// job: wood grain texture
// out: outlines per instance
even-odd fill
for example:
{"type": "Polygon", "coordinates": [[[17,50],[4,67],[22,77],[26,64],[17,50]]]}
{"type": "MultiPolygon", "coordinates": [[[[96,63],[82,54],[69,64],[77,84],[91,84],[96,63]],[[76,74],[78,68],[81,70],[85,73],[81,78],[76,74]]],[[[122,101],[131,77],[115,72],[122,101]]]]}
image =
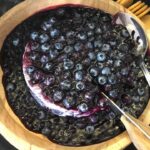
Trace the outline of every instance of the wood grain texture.
{"type": "MultiPolygon", "coordinates": [[[[121,120],[125,126],[127,130],[130,137],[130,140],[131,138],[135,146],[138,150],[150,150],[150,141],[143,133],[139,131],[139,129],[132,124],[124,115],[123,117],[122,115],[121,120]]],[[[130,115],[128,113],[128,117],[129,115],[131,119],[132,117],[132,121],[133,119],[141,128],[142,126],[142,130],[143,128],[145,132],[149,134],[147,135],[150,135],[150,128],[144,124],[144,123],[139,120],[134,118],[130,115]]]]}
{"type": "MultiPolygon", "coordinates": [[[[18,149],[21,150],[77,150],[103,150],[101,149],[110,150],[120,150],[124,148],[131,143],[131,142],[127,133],[128,132],[125,132],[116,137],[112,139],[102,143],[89,146],[79,147],[68,147],[55,144],[51,142],[43,136],[39,134],[36,134],[26,129],[17,117],[13,112],[9,106],[6,99],[3,86],[2,83],[2,79],[3,73],[1,67],[0,70],[0,133],[13,145],[18,149]]],[[[111,0],[26,0],[10,10],[5,15],[0,18],[0,32],[1,30],[0,39],[0,48],[1,48],[5,39],[10,32],[19,24],[30,16],[40,11],[53,6],[68,4],[77,4],[98,8],[112,14],[118,13],[116,12],[121,11],[130,13],[129,11],[124,8],[120,5],[116,3],[111,0]]],[[[145,124],[149,124],[150,122],[150,103],[149,103],[140,118],[145,124]]],[[[135,16],[133,15],[141,25],[144,29],[144,26],[140,20],[135,16]]]]}

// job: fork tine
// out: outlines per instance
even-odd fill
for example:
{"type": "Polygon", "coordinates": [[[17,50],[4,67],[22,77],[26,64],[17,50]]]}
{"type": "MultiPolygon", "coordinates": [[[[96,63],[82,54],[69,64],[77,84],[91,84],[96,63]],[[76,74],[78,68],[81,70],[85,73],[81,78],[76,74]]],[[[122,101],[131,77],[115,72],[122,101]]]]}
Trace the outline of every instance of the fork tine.
{"type": "Polygon", "coordinates": [[[143,3],[139,4],[138,6],[131,10],[132,13],[136,12],[136,11],[145,5],[144,1],[143,3]]]}
{"type": "Polygon", "coordinates": [[[140,14],[148,8],[148,6],[146,4],[145,6],[141,8],[133,14],[138,15],[140,14]]]}
{"type": "Polygon", "coordinates": [[[142,18],[140,17],[142,17],[148,13],[150,12],[150,7],[148,8],[143,12],[136,17],[142,18]]]}
{"type": "Polygon", "coordinates": [[[137,2],[128,8],[129,11],[130,9],[130,11],[142,3],[143,2],[139,1],[137,2]]]}

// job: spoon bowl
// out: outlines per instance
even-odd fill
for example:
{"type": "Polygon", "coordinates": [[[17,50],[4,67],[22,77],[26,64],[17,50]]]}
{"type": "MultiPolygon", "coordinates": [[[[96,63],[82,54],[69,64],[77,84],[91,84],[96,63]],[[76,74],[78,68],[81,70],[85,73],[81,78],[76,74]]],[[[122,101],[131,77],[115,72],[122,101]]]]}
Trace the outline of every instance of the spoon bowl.
{"type": "Polygon", "coordinates": [[[140,25],[136,20],[136,19],[132,17],[132,16],[127,13],[121,12],[117,13],[114,17],[114,22],[117,24],[121,24],[126,27],[129,33],[135,41],[137,43],[137,47],[135,51],[134,50],[134,55],[138,57],[139,58],[137,64],[138,62],[138,64],[141,68],[150,87],[150,74],[144,62],[144,58],[148,49],[148,40],[145,33],[143,29],[140,25]]]}

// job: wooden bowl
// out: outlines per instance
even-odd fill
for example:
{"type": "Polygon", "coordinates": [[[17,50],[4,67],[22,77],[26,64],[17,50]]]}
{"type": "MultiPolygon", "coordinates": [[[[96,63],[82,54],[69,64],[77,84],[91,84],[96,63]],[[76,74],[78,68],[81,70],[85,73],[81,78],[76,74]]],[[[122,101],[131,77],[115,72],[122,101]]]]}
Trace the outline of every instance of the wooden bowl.
{"type": "MultiPolygon", "coordinates": [[[[125,147],[131,143],[131,142],[128,136],[127,132],[125,132],[119,135],[114,138],[102,143],[96,144],[90,146],[78,147],[70,147],[58,145],[49,141],[49,140],[42,135],[37,134],[30,131],[25,128],[18,118],[13,112],[9,106],[6,99],[4,89],[2,83],[2,79],[3,73],[1,67],[0,70],[0,133],[13,145],[18,149],[21,150],[75,150],[73,149],[80,150],[95,150],[106,149],[117,150],[125,148],[125,147]]],[[[57,6],[67,4],[76,4],[83,5],[91,7],[98,8],[107,12],[113,14],[117,13],[119,11],[128,12],[128,10],[127,10],[120,5],[116,3],[111,0],[26,0],[10,10],[5,15],[0,18],[0,48],[1,48],[5,39],[10,32],[19,24],[30,16],[40,11],[48,9],[57,6]]],[[[150,122],[150,103],[149,103],[140,118],[145,124],[149,124],[150,122]]],[[[142,23],[137,17],[132,14],[131,15],[135,17],[142,27],[144,27],[142,23]]]]}

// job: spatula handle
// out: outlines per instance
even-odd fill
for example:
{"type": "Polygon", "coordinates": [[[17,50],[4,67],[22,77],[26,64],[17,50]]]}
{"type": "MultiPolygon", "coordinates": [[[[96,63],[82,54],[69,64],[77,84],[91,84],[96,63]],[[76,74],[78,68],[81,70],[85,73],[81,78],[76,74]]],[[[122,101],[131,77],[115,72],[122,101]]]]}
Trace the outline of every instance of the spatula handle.
{"type": "Polygon", "coordinates": [[[138,150],[150,150],[150,140],[147,135],[150,135],[150,127],[149,127],[144,124],[139,120],[135,118],[128,114],[127,115],[141,128],[139,128],[136,126],[123,115],[121,116],[121,120],[125,126],[125,127],[127,130],[130,137],[130,138],[138,150]],[[145,134],[146,132],[146,136],[145,134]]]}

